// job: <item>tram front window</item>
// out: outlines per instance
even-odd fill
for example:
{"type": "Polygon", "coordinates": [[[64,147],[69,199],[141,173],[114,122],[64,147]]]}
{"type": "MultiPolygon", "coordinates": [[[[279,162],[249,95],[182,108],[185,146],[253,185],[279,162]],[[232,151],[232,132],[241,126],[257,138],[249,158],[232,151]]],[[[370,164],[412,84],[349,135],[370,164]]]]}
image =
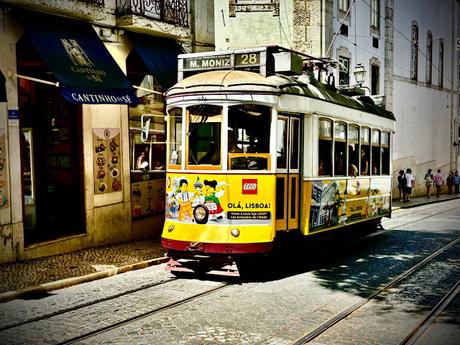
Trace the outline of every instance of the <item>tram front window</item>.
{"type": "Polygon", "coordinates": [[[228,142],[229,164],[229,169],[258,170],[265,170],[269,169],[270,135],[271,108],[264,106],[249,104],[243,104],[229,107],[228,122],[228,142]]]}
{"type": "Polygon", "coordinates": [[[188,165],[204,165],[219,166],[221,163],[221,138],[222,107],[214,105],[195,105],[187,108],[187,115],[188,129],[187,133],[188,141],[188,165]]]}

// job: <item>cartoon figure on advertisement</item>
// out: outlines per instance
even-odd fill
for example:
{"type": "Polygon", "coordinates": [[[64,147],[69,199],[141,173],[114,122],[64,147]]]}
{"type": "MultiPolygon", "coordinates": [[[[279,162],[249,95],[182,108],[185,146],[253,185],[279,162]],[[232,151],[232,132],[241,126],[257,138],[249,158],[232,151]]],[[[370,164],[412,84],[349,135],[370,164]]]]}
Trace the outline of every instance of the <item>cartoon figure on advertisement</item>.
{"type": "Polygon", "coordinates": [[[197,177],[197,179],[193,186],[195,190],[195,197],[193,201],[192,206],[194,207],[197,205],[206,203],[205,202],[205,196],[204,198],[202,187],[203,189],[203,185],[199,179],[199,177],[197,177]]]}
{"type": "Polygon", "coordinates": [[[178,217],[180,221],[184,221],[186,216],[192,220],[193,218],[192,201],[194,197],[194,193],[188,191],[188,180],[184,178],[179,181],[179,185],[180,191],[176,194],[176,198],[179,204],[179,208],[178,217]]]}
{"type": "Polygon", "coordinates": [[[221,220],[225,217],[225,213],[220,203],[219,198],[223,196],[225,190],[221,189],[216,191],[218,184],[216,180],[204,180],[205,190],[205,203],[209,210],[209,214],[211,219],[217,220],[221,220]]]}
{"type": "Polygon", "coordinates": [[[167,206],[168,214],[168,218],[176,218],[178,217],[178,213],[179,205],[175,196],[175,193],[173,192],[169,194],[168,199],[167,206]]]}

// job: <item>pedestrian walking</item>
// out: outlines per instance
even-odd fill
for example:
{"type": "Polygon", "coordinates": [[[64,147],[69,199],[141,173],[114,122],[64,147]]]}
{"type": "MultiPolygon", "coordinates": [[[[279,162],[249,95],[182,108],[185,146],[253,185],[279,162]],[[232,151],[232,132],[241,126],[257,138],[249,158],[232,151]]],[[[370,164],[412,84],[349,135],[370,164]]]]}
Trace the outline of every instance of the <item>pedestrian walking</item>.
{"type": "Polygon", "coordinates": [[[446,179],[446,182],[448,190],[448,194],[451,195],[453,193],[454,181],[454,172],[452,171],[450,171],[446,179]]]}
{"type": "Polygon", "coordinates": [[[403,202],[404,198],[404,189],[407,182],[406,182],[404,170],[400,170],[398,175],[397,178],[398,184],[399,198],[400,202],[403,202]]]}
{"type": "Polygon", "coordinates": [[[405,195],[404,202],[408,202],[410,201],[410,197],[413,187],[415,187],[415,179],[412,174],[412,172],[410,168],[409,167],[406,171],[406,173],[404,174],[406,181],[406,185],[404,189],[405,195]]]}
{"type": "Polygon", "coordinates": [[[433,187],[433,178],[432,169],[428,169],[426,174],[424,178],[427,191],[427,197],[430,198],[431,190],[432,185],[433,187]]]}
{"type": "Polygon", "coordinates": [[[459,194],[460,192],[460,177],[459,172],[457,169],[455,172],[454,178],[454,182],[455,194],[459,194]]]}
{"type": "Polygon", "coordinates": [[[439,197],[444,184],[444,180],[441,171],[441,169],[438,169],[436,174],[434,176],[434,182],[436,189],[436,193],[438,199],[439,197]]]}

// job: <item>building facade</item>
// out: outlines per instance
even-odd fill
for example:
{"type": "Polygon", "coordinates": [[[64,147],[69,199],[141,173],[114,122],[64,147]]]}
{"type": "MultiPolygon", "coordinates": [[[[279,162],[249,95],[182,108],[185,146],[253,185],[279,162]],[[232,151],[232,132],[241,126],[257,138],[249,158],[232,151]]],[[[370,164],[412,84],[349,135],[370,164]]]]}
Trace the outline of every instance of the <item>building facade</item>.
{"type": "Polygon", "coordinates": [[[393,157],[393,177],[401,169],[411,168],[416,178],[415,195],[423,195],[426,191],[423,179],[428,168],[435,170],[440,168],[446,176],[449,171],[459,169],[458,155],[459,73],[458,68],[460,53],[454,50],[459,36],[459,0],[432,1],[378,0],[276,0],[267,1],[247,0],[217,0],[215,4],[216,36],[216,49],[221,50],[271,44],[276,44],[318,57],[328,58],[335,63],[335,69],[331,71],[337,88],[353,87],[359,84],[375,101],[394,113],[397,120],[397,127],[392,145],[393,157]],[[366,73],[363,81],[356,81],[353,71],[358,67],[364,67],[366,73]]]}
{"type": "Polygon", "coordinates": [[[3,1],[0,8],[1,81],[0,92],[0,262],[9,262],[73,251],[84,248],[146,238],[160,234],[163,225],[164,205],[165,122],[163,92],[177,81],[177,55],[183,52],[213,50],[213,26],[209,24],[208,16],[213,15],[212,1],[163,0],[151,1],[111,0],[77,1],[31,1],[3,1]],[[152,121],[148,138],[143,138],[141,118],[152,121]]]}
{"type": "Polygon", "coordinates": [[[426,193],[424,178],[427,169],[440,169],[446,178],[449,171],[454,171],[459,168],[458,153],[458,99],[459,89],[458,48],[455,42],[459,35],[460,2],[455,0],[431,1],[417,1],[387,0],[385,12],[386,12],[387,48],[386,55],[389,71],[386,83],[387,107],[394,112],[397,119],[396,132],[394,137],[393,152],[394,171],[411,167],[417,181],[416,195],[426,193]]]}

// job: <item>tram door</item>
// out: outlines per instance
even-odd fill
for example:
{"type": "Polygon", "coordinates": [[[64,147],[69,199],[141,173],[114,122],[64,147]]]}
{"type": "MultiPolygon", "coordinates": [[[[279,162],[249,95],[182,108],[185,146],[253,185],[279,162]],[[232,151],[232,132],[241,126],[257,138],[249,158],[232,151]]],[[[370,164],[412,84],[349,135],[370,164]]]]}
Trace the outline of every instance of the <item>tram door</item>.
{"type": "Polygon", "coordinates": [[[301,118],[289,115],[279,115],[277,121],[277,159],[276,182],[276,231],[285,231],[294,230],[299,228],[299,207],[300,191],[300,158],[301,124],[301,118]]]}

